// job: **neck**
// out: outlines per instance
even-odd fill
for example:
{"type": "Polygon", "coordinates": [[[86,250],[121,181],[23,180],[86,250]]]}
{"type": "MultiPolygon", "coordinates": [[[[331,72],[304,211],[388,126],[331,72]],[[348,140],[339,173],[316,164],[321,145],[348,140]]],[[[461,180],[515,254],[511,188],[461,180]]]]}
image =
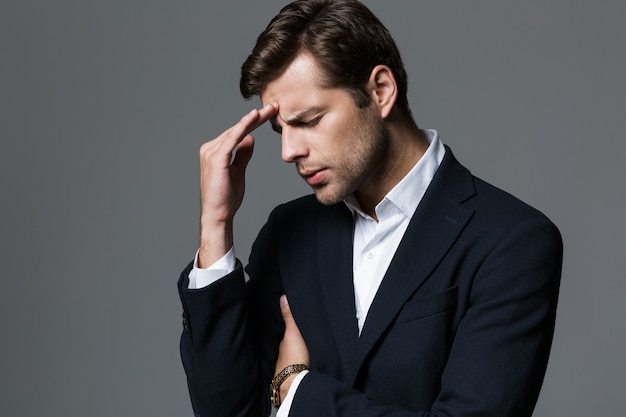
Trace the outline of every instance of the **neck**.
{"type": "Polygon", "coordinates": [[[364,186],[360,187],[354,193],[363,211],[373,218],[377,220],[375,208],[394,186],[398,184],[417,163],[428,149],[429,144],[424,133],[413,123],[404,125],[392,124],[386,126],[390,141],[390,148],[387,155],[381,162],[375,171],[370,174],[368,179],[364,182],[364,186]]]}

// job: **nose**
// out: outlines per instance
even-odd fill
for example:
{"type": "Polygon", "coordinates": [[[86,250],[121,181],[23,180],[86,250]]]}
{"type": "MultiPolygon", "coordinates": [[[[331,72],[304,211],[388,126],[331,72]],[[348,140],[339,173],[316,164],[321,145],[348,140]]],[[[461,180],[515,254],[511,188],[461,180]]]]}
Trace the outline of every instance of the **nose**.
{"type": "Polygon", "coordinates": [[[308,151],[305,140],[302,134],[299,135],[286,125],[282,130],[281,138],[282,148],[282,159],[286,162],[294,162],[299,159],[307,156],[308,151]]]}

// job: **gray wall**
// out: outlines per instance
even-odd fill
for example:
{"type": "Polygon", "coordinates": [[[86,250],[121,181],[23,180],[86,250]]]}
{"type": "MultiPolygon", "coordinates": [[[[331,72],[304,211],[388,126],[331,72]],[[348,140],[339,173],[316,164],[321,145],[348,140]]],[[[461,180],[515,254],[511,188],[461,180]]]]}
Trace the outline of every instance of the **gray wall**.
{"type": "MultiPolygon", "coordinates": [[[[245,102],[238,96],[238,72],[256,37],[284,1],[148,1],[2,0],[0,6],[0,416],[169,416],[192,415],[177,347],[181,313],[175,287],[178,272],[193,255],[197,243],[198,187],[197,148],[258,103],[245,102]]],[[[626,415],[623,392],[626,385],[624,308],[626,259],[624,202],[626,107],[626,3],[620,0],[580,1],[371,1],[367,3],[391,29],[404,55],[410,78],[410,97],[418,124],[439,130],[444,140],[473,172],[540,208],[560,226],[565,240],[565,263],[554,348],[536,416],[626,415]]],[[[256,153],[249,170],[248,194],[238,217],[237,248],[240,258],[247,258],[250,243],[273,205],[309,191],[288,165],[280,163],[279,138],[265,126],[258,131],[256,153]]]]}

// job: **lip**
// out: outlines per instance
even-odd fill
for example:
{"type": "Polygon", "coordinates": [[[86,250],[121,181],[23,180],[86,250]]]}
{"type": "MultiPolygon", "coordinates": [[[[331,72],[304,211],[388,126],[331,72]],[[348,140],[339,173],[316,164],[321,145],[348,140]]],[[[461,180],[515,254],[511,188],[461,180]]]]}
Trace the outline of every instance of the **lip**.
{"type": "Polygon", "coordinates": [[[326,178],[326,170],[324,167],[323,169],[307,170],[299,172],[300,174],[305,181],[311,186],[316,186],[321,184],[326,178]]]}

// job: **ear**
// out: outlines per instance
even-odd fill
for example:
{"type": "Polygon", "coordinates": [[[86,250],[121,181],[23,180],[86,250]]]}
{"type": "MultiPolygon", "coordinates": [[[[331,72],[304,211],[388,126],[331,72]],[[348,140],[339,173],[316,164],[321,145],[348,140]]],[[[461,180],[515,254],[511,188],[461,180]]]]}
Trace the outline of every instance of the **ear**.
{"type": "Polygon", "coordinates": [[[385,65],[377,65],[372,71],[368,83],[368,87],[371,94],[373,104],[378,108],[379,115],[383,118],[387,118],[391,112],[396,101],[398,92],[396,81],[391,69],[385,65]]]}

